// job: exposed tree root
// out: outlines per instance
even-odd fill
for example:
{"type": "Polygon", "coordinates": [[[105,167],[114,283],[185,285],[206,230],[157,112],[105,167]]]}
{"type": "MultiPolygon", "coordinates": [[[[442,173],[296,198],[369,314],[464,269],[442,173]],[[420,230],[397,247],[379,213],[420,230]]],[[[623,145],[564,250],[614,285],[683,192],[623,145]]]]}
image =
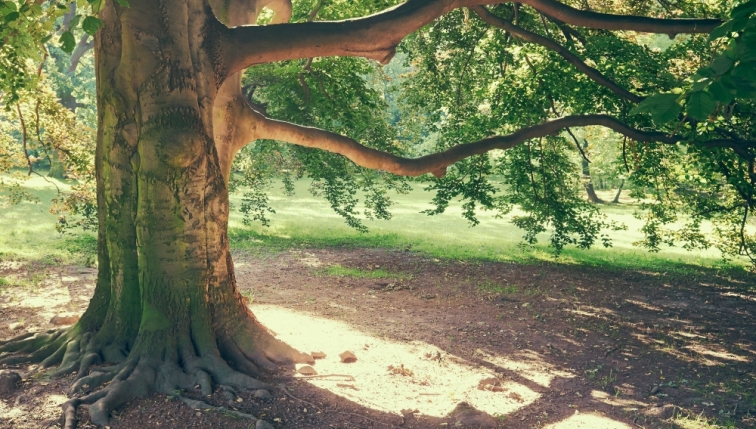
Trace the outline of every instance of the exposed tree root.
{"type": "MultiPolygon", "coordinates": [[[[253,378],[264,371],[272,371],[301,362],[313,363],[312,357],[297,351],[277,339],[260,324],[253,320],[235,335],[212,343],[210,347],[197,347],[188,337],[166,332],[136,343],[126,360],[113,366],[92,369],[103,362],[103,349],[93,333],[78,333],[73,328],[40,334],[19,336],[0,345],[0,364],[41,363],[43,367],[58,366],[52,373],[52,377],[62,377],[75,372],[75,377],[69,391],[70,400],[62,405],[65,429],[73,429],[77,426],[76,411],[80,405],[89,406],[90,421],[98,425],[107,426],[111,411],[127,402],[154,392],[170,395],[200,387],[203,395],[211,395],[216,386],[233,395],[239,389],[268,389],[272,386],[253,378]]],[[[181,397],[183,402],[195,409],[209,409],[256,421],[256,428],[270,428],[270,424],[251,415],[181,397]]]]}

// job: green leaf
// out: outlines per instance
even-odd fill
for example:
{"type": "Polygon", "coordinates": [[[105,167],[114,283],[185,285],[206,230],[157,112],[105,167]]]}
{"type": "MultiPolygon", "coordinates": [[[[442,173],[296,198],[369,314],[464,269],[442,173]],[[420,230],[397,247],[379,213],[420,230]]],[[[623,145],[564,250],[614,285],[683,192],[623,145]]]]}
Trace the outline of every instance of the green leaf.
{"type": "Polygon", "coordinates": [[[10,13],[5,16],[4,21],[6,24],[11,22],[17,20],[20,16],[19,12],[15,12],[15,11],[10,13]]]}
{"type": "Polygon", "coordinates": [[[81,15],[76,14],[70,21],[69,24],[69,29],[74,29],[78,26],[79,22],[81,19],[81,15]]]}
{"type": "Polygon", "coordinates": [[[100,11],[102,4],[102,0],[87,0],[87,2],[91,5],[93,13],[97,13],[100,11]]]}
{"type": "Polygon", "coordinates": [[[720,81],[715,81],[709,86],[708,90],[717,101],[723,104],[729,104],[735,97],[735,91],[731,89],[726,86],[720,81]]]}
{"type": "Polygon", "coordinates": [[[87,16],[82,23],[82,27],[85,32],[91,35],[95,35],[98,29],[103,26],[102,21],[97,18],[93,16],[87,16]]]}
{"type": "Polygon", "coordinates": [[[647,98],[631,110],[630,114],[649,113],[657,124],[662,124],[667,123],[677,118],[683,108],[677,102],[678,94],[656,94],[647,98]]]}
{"type": "Polygon", "coordinates": [[[734,63],[734,61],[726,56],[720,55],[713,60],[709,67],[715,72],[718,76],[723,74],[729,70],[734,63]]]}
{"type": "Polygon", "coordinates": [[[70,30],[65,32],[61,36],[59,40],[62,50],[67,53],[72,53],[74,49],[76,44],[75,39],[73,35],[70,30]]]}
{"type": "Polygon", "coordinates": [[[51,34],[42,38],[40,41],[41,44],[45,44],[46,43],[51,39],[53,35],[51,34]]]}
{"type": "Polygon", "coordinates": [[[116,0],[120,5],[126,8],[130,8],[128,1],[124,0],[116,0]]]}
{"type": "Polygon", "coordinates": [[[746,17],[756,12],[756,0],[750,0],[750,1],[743,3],[739,5],[733,9],[730,15],[733,18],[737,18],[746,17]]]}
{"type": "Polygon", "coordinates": [[[712,112],[716,109],[716,101],[712,95],[705,91],[698,91],[692,93],[688,99],[686,106],[686,113],[693,118],[701,121],[707,119],[712,112]]]}
{"type": "Polygon", "coordinates": [[[12,1],[7,1],[3,3],[4,5],[4,6],[13,11],[17,11],[18,9],[16,3],[12,1]]]}
{"type": "Polygon", "coordinates": [[[728,21],[713,30],[710,34],[708,40],[712,41],[718,38],[726,36],[731,32],[732,26],[732,21],[728,21]]]}

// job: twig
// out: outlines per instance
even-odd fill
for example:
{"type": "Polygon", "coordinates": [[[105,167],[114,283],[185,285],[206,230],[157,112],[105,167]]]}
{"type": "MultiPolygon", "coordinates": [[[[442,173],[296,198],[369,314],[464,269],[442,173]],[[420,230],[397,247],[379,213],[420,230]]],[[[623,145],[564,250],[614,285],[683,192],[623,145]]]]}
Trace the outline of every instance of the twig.
{"type": "Polygon", "coordinates": [[[285,394],[291,398],[305,403],[311,406],[317,410],[322,412],[322,409],[313,403],[303,399],[298,398],[286,391],[286,386],[282,384],[279,387],[285,394]]]}
{"type": "MultiPolygon", "coordinates": [[[[366,416],[354,413],[344,411],[336,410],[331,410],[338,413],[343,414],[349,415],[365,419],[374,423],[384,425],[390,427],[394,427],[394,425],[378,421],[370,418],[366,416]]],[[[291,398],[305,403],[311,406],[317,410],[322,412],[322,409],[313,403],[303,399],[298,398],[287,392],[285,386],[281,385],[281,389],[285,394],[291,398]]]]}
{"type": "Polygon", "coordinates": [[[356,380],[353,375],[343,374],[324,374],[320,375],[305,375],[297,376],[294,378],[299,379],[314,379],[334,377],[342,377],[347,378],[347,381],[356,381],[356,380]]]}

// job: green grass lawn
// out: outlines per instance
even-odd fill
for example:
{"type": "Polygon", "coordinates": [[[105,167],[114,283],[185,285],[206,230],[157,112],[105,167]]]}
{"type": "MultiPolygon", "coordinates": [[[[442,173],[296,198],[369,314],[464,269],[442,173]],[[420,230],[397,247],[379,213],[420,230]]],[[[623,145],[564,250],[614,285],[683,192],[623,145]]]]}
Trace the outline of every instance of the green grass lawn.
{"type": "MultiPolygon", "coordinates": [[[[32,176],[22,184],[39,202],[25,202],[9,207],[0,208],[0,258],[13,258],[42,261],[51,263],[62,262],[92,265],[96,262],[96,239],[94,233],[77,230],[72,233],[62,235],[56,231],[57,216],[50,213],[50,201],[58,195],[54,185],[37,176],[32,176]]],[[[62,191],[68,190],[70,185],[50,178],[62,191]]]]}
{"type": "MultiPolygon", "coordinates": [[[[307,183],[299,182],[295,196],[289,197],[283,194],[279,186],[275,186],[270,193],[271,206],[276,210],[269,227],[258,225],[243,226],[241,214],[232,210],[230,232],[232,245],[237,248],[309,246],[352,246],[408,248],[441,258],[462,259],[476,259],[530,263],[542,261],[555,261],[560,263],[664,271],[686,271],[701,268],[733,269],[738,270],[745,266],[744,260],[723,263],[716,249],[692,252],[679,248],[666,248],[655,254],[647,252],[631,244],[643,238],[639,230],[643,223],[633,217],[634,207],[630,204],[610,205],[602,206],[602,210],[612,220],[625,223],[628,227],[627,231],[610,232],[614,247],[606,249],[600,245],[587,251],[569,247],[555,260],[552,250],[545,245],[548,235],[541,233],[539,246],[521,246],[522,231],[510,223],[511,215],[496,220],[494,213],[484,212],[479,214],[480,224],[473,228],[462,218],[459,204],[453,205],[442,215],[428,216],[419,212],[430,207],[431,194],[422,190],[423,184],[415,184],[412,192],[406,195],[392,195],[395,204],[391,210],[395,218],[388,220],[364,221],[370,230],[367,234],[349,228],[340,217],[330,209],[326,201],[312,196],[307,190],[307,183]]],[[[238,207],[240,203],[240,194],[231,195],[232,204],[238,207]]]]}
{"type": "MultiPolygon", "coordinates": [[[[232,210],[230,229],[232,247],[246,250],[311,246],[355,246],[412,249],[438,258],[469,259],[531,263],[546,261],[623,269],[646,269],[656,271],[682,272],[707,268],[742,270],[745,265],[743,261],[723,263],[716,250],[690,252],[676,248],[667,248],[656,254],[647,253],[631,244],[641,238],[639,221],[632,216],[634,208],[629,204],[603,206],[602,210],[613,220],[627,224],[628,231],[610,232],[615,246],[608,249],[599,246],[588,251],[568,247],[557,259],[545,244],[547,235],[542,233],[540,245],[521,247],[522,231],[511,224],[508,218],[496,219],[493,213],[480,212],[481,224],[473,228],[461,217],[459,205],[453,205],[443,215],[429,216],[419,213],[430,207],[431,194],[422,190],[422,184],[417,184],[410,194],[392,196],[396,204],[392,207],[393,219],[389,221],[364,221],[371,231],[360,233],[348,227],[323,199],[314,197],[307,192],[307,182],[298,182],[296,195],[292,197],[284,195],[279,185],[271,189],[270,201],[277,214],[271,215],[271,227],[256,225],[244,226],[239,211],[232,210]]],[[[69,261],[93,264],[96,239],[93,233],[80,231],[60,236],[54,229],[57,218],[49,212],[50,200],[56,196],[56,189],[40,177],[31,177],[24,185],[40,202],[26,202],[0,210],[0,256],[27,259],[69,261]]],[[[236,193],[230,197],[234,207],[239,207],[241,195],[236,193]]],[[[68,187],[65,183],[56,182],[63,191],[68,187]]]]}

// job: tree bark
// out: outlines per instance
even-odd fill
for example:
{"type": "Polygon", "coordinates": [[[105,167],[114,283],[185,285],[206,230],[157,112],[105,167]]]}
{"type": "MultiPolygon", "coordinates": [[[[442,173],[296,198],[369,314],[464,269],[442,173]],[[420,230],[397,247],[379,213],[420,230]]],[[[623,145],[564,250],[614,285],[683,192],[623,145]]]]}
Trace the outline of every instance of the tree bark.
{"type": "Polygon", "coordinates": [[[619,187],[617,192],[612,202],[616,204],[619,203],[619,200],[625,181],[623,178],[622,180],[619,187]]]}
{"type": "MultiPolygon", "coordinates": [[[[582,169],[584,184],[589,201],[595,204],[602,204],[605,202],[598,197],[595,191],[592,180],[590,170],[590,166],[588,161],[584,157],[582,160],[582,169]]],[[[583,149],[584,153],[587,150],[588,144],[587,140],[584,139],[583,149]]]]}
{"type": "MultiPolygon", "coordinates": [[[[98,17],[105,23],[95,39],[98,115],[96,162],[98,210],[98,279],[94,296],[80,322],[67,332],[29,338],[5,349],[12,352],[31,351],[26,357],[47,366],[60,365],[57,375],[78,371],[72,393],[113,380],[108,386],[83,397],[75,397],[65,405],[67,427],[75,427],[75,407],[87,402],[93,423],[107,425],[110,411],[129,400],[156,391],[166,393],[200,384],[204,393],[210,394],[214,385],[227,385],[238,388],[260,388],[266,386],[252,377],[294,362],[312,362],[312,358],[283,344],[255,319],[237,289],[227,234],[229,204],[226,177],[214,137],[214,106],[225,76],[218,71],[212,39],[219,25],[207,3],[201,0],[130,0],[128,9],[106,1],[98,17]],[[89,373],[90,366],[105,361],[118,364],[109,374],[89,373]]],[[[227,82],[238,85],[238,77],[227,82]]]]}

